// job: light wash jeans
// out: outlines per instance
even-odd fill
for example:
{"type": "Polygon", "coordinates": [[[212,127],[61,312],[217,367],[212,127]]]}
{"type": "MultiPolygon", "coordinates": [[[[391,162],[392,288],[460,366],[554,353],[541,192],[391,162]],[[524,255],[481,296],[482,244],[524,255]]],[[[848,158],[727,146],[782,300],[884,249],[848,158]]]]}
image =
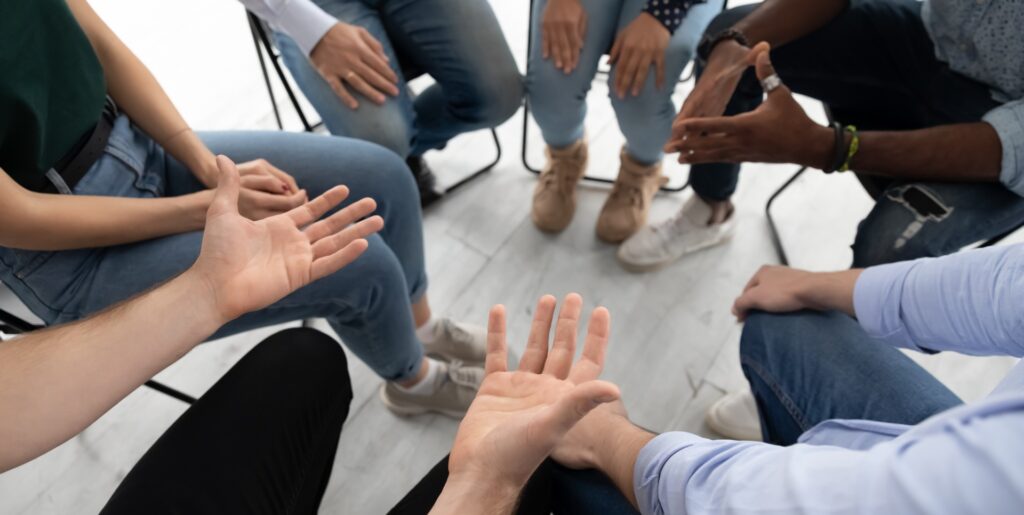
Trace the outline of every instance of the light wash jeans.
{"type": "Polygon", "coordinates": [[[522,78],[496,18],[487,0],[313,0],[316,4],[342,22],[363,27],[381,43],[399,79],[397,97],[389,97],[383,105],[378,105],[349,87],[359,101],[359,107],[353,110],[345,106],[291,38],[276,32],[275,37],[285,62],[302,91],[315,108],[331,133],[378,143],[404,157],[421,155],[428,150],[440,148],[458,134],[499,125],[513,115],[521,105],[523,93],[522,78]],[[430,74],[437,82],[415,97],[410,94],[405,78],[421,73],[430,74]]]}
{"type": "MultiPolygon", "coordinates": [[[[349,201],[372,196],[379,203],[377,212],[386,220],[382,233],[370,237],[368,251],[346,268],[299,290],[267,308],[243,316],[227,324],[212,337],[217,338],[260,327],[312,317],[325,317],[350,350],[386,380],[401,380],[413,376],[422,358],[422,346],[416,337],[410,304],[423,296],[427,286],[418,195],[409,169],[392,153],[374,144],[341,138],[309,134],[276,132],[213,132],[199,135],[214,153],[223,154],[238,162],[262,158],[290,173],[312,198],[337,184],[345,184],[352,190],[349,201]]],[[[203,233],[191,232],[130,244],[101,248],[53,252],[20,251],[0,247],[0,279],[39,317],[51,325],[80,319],[160,284],[187,269],[198,256],[203,233]]],[[[117,119],[106,151],[74,189],[74,194],[137,198],[181,196],[204,188],[188,170],[122,115],[117,119]]],[[[151,314],[155,317],[176,317],[176,312],[151,314]]]]}
{"type": "MultiPolygon", "coordinates": [[[[568,75],[555,68],[553,61],[542,59],[540,22],[548,0],[536,0],[532,14],[533,36],[527,80],[527,91],[532,113],[541,130],[546,143],[553,148],[563,148],[581,139],[584,134],[584,121],[587,111],[586,100],[602,56],[610,50],[618,33],[642,13],[647,0],[580,0],[588,16],[583,48],[578,66],[568,75]]],[[[704,4],[693,6],[671,39],[665,55],[665,85],[659,90],[655,84],[655,72],[652,66],[639,96],[619,99],[614,90],[616,67],[612,66],[608,80],[610,97],[620,129],[625,137],[627,153],[639,163],[650,164],[662,161],[662,149],[671,134],[671,124],[676,112],[671,96],[686,64],[692,59],[705,28],[722,9],[722,0],[709,0],[704,4]]]]}

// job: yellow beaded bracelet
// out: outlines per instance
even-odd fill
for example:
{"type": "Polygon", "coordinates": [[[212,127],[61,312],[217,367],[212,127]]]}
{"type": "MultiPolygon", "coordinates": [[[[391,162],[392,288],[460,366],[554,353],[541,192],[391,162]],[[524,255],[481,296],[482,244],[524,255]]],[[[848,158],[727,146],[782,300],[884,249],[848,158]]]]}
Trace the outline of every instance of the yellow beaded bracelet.
{"type": "Polygon", "coordinates": [[[852,135],[851,143],[848,150],[846,159],[838,171],[841,172],[849,171],[852,159],[855,156],[859,149],[859,134],[856,127],[848,124],[844,129],[852,135]]]}

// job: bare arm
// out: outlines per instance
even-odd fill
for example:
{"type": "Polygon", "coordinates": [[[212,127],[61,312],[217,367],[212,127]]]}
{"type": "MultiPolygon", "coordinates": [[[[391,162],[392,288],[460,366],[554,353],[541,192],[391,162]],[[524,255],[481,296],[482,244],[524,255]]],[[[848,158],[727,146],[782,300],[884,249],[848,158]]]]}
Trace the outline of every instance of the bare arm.
{"type": "Polygon", "coordinates": [[[995,129],[986,122],[973,123],[948,125],[912,131],[872,131],[861,134],[860,150],[851,163],[851,167],[859,172],[909,179],[964,182],[999,182],[1003,151],[1001,142],[995,129]]]}
{"type": "Polygon", "coordinates": [[[154,290],[85,321],[32,334],[0,344],[0,454],[0,473],[42,454],[82,430],[137,387],[213,333],[222,324],[242,314],[272,304],[289,293],[347,265],[367,248],[365,237],[384,226],[380,216],[367,217],[376,207],[371,198],[358,201],[322,220],[316,220],[347,197],[347,188],[339,187],[292,211],[254,223],[237,214],[239,179],[233,164],[221,157],[224,173],[208,214],[207,229],[199,259],[186,273],[154,290]]]}
{"type": "Polygon", "coordinates": [[[134,242],[203,228],[206,210],[214,194],[209,190],[179,197],[148,199],[43,194],[25,190],[0,169],[0,221],[0,246],[30,250],[63,250],[104,246],[134,242]]]}
{"type": "Polygon", "coordinates": [[[85,0],[67,0],[70,8],[95,50],[104,71],[109,92],[119,106],[138,126],[158,143],[169,153],[188,167],[200,181],[209,186],[216,185],[217,172],[215,157],[191,130],[151,72],[99,17],[85,0]]]}

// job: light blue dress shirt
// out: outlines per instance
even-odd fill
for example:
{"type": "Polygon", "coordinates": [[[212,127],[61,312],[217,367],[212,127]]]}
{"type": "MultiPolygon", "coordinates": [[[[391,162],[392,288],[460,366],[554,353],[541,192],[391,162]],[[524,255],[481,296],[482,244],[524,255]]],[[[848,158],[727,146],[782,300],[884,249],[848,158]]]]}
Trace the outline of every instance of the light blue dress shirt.
{"type": "MultiPolygon", "coordinates": [[[[635,490],[641,512],[660,514],[750,513],[979,514],[1024,514],[1024,365],[1021,361],[986,399],[940,413],[915,426],[860,420],[827,420],[804,434],[797,445],[782,447],[756,442],[712,441],[687,433],[665,433],[644,446],[635,465],[635,490]]],[[[875,267],[864,271],[855,286],[854,303],[860,324],[870,336],[894,346],[925,351],[953,351],[973,355],[1024,356],[1024,244],[875,267]]]]}
{"type": "Polygon", "coordinates": [[[952,70],[989,86],[994,99],[1005,104],[985,114],[983,120],[993,126],[999,135],[1003,147],[1001,182],[1016,194],[1024,196],[1024,0],[925,0],[922,11],[924,24],[935,45],[937,58],[949,65],[952,70]]]}

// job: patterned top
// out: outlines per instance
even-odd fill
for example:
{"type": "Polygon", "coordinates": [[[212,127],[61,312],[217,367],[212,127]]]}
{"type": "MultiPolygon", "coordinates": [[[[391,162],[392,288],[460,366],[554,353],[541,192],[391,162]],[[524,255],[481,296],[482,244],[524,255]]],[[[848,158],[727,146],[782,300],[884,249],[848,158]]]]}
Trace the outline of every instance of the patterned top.
{"type": "Polygon", "coordinates": [[[985,115],[984,120],[993,126],[999,135],[1003,148],[1001,182],[1019,195],[1024,196],[1024,29],[1024,0],[925,0],[922,11],[923,22],[935,45],[936,57],[949,65],[952,70],[989,86],[994,99],[1005,104],[985,115]]]}
{"type": "Polygon", "coordinates": [[[656,18],[672,33],[680,26],[689,8],[697,4],[705,3],[707,0],[648,0],[645,6],[644,11],[656,18]]]}

